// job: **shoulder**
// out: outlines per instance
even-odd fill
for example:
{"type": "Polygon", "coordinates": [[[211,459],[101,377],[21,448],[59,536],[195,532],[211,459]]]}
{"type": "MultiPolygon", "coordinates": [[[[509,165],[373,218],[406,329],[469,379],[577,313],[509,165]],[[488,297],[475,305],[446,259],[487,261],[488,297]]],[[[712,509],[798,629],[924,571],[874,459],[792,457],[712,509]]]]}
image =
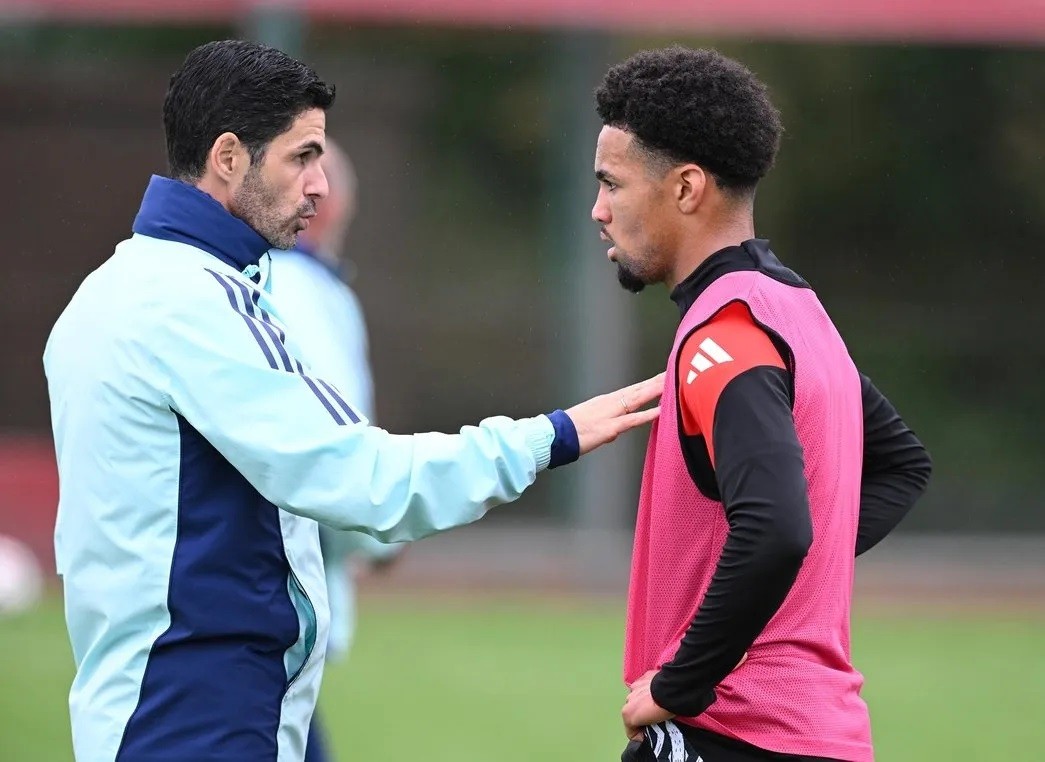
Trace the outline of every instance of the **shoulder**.
{"type": "Polygon", "coordinates": [[[708,321],[695,329],[684,339],[678,354],[676,376],[678,401],[684,429],[691,434],[709,430],[712,423],[719,398],[728,385],[739,376],[755,368],[764,367],[786,368],[784,361],[767,332],[757,324],[746,304],[742,302],[733,302],[722,309],[708,321]]]}
{"type": "Polygon", "coordinates": [[[198,260],[184,261],[161,274],[165,285],[151,288],[152,303],[143,322],[147,327],[152,351],[159,354],[173,354],[180,348],[184,350],[198,344],[209,345],[216,343],[231,345],[246,331],[252,333],[266,328],[257,324],[268,321],[266,296],[260,288],[234,268],[204,252],[198,260]]]}
{"type": "Polygon", "coordinates": [[[731,378],[751,368],[766,365],[784,368],[784,362],[767,332],[757,324],[747,306],[741,302],[733,302],[721,310],[708,321],[694,330],[684,339],[679,352],[679,376],[680,388],[697,384],[705,385],[716,379],[731,378]]]}

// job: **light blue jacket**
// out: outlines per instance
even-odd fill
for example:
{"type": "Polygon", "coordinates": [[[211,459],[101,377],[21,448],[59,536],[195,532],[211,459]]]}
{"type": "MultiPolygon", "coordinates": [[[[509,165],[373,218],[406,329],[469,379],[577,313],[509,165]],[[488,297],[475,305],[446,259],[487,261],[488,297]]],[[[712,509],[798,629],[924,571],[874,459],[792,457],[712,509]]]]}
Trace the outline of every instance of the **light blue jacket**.
{"type": "Polygon", "coordinates": [[[493,505],[516,499],[542,469],[577,457],[576,431],[562,411],[529,419],[493,418],[455,434],[397,436],[367,425],[338,390],[300,361],[299,347],[282,325],[279,304],[255,279],[268,243],[203,192],[180,182],[153,177],[129,238],[81,286],[51,332],[44,355],[61,486],[55,543],[58,571],[63,576],[67,623],[77,669],[70,695],[73,741],[78,762],[157,760],[269,760],[300,762],[321,676],[328,630],[326,592],[316,522],[369,533],[383,541],[409,541],[478,519],[493,505]]]}

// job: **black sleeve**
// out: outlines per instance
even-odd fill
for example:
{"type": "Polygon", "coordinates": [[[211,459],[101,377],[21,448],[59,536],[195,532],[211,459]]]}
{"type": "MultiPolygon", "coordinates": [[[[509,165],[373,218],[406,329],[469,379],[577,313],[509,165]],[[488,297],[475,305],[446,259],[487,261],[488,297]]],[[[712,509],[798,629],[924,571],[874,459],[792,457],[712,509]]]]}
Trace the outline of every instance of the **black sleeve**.
{"type": "Polygon", "coordinates": [[[864,450],[859,521],[855,553],[860,555],[876,545],[894,529],[926,489],[932,469],[931,459],[926,449],[904,422],[887,398],[876,388],[868,377],[861,374],[861,381],[864,421],[864,450]]]}
{"type": "Polygon", "coordinates": [[[803,468],[803,455],[792,417],[789,376],[784,369],[762,366],[741,373],[725,387],[717,403],[712,431],[718,489],[730,527],[713,580],[673,660],[664,666],[651,684],[651,695],[660,707],[683,717],[701,714],[714,700],[714,688],[730,673],[778,609],[791,588],[812,542],[812,525],[803,468]]]}

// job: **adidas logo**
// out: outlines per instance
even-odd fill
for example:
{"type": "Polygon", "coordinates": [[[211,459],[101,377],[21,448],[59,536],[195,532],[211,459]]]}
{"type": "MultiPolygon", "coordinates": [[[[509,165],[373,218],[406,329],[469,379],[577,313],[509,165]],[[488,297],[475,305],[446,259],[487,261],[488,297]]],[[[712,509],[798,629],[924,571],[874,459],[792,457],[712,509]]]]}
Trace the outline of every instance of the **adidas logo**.
{"type": "Polygon", "coordinates": [[[718,364],[733,361],[731,356],[711,338],[706,338],[699,346],[700,351],[696,353],[690,363],[692,367],[687,375],[686,384],[690,384],[697,378],[699,374],[718,364]]]}

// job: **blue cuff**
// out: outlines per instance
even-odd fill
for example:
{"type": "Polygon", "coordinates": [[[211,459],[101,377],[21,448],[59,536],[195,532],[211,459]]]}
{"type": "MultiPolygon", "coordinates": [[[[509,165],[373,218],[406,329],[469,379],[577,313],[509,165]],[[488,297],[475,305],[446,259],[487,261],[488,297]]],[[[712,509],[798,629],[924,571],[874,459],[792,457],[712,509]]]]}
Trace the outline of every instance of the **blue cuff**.
{"type": "Polygon", "coordinates": [[[547,415],[552,423],[554,430],[554,438],[551,444],[549,469],[574,462],[579,458],[580,454],[579,438],[573,421],[563,410],[559,409],[547,415]]]}

